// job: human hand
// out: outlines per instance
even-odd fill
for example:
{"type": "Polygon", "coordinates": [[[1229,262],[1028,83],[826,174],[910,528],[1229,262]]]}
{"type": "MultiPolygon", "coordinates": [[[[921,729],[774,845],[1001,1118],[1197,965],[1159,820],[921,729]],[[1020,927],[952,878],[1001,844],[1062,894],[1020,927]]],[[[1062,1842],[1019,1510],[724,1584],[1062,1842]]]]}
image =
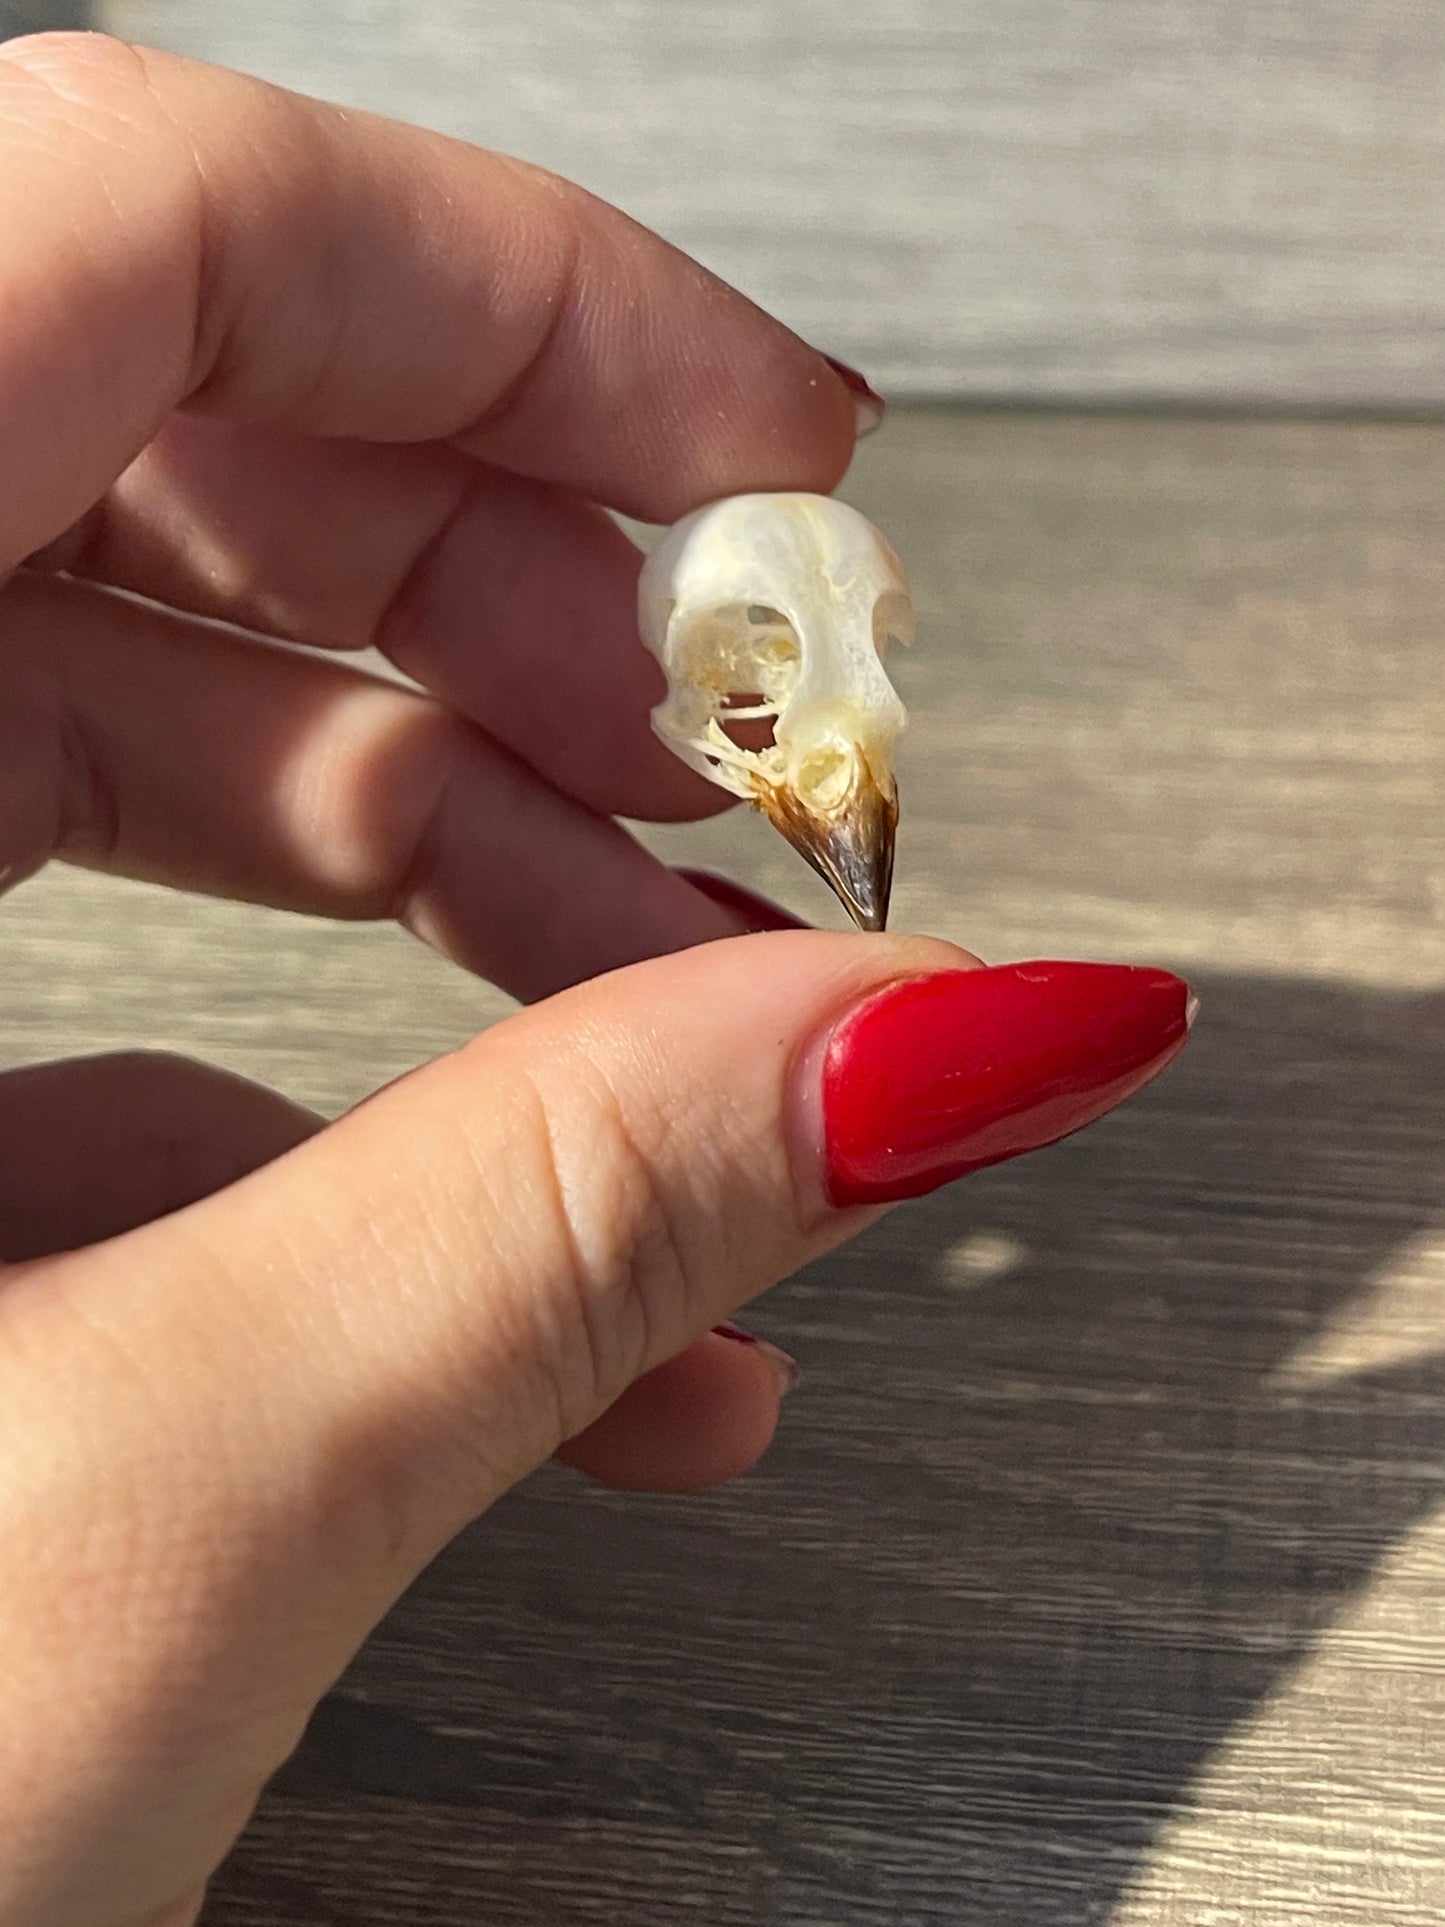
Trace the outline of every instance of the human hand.
{"type": "Polygon", "coordinates": [[[1158,1071],[1184,1040],[1185,990],[1164,973],[1047,965],[987,972],[947,944],[791,932],[717,943],[749,921],[648,858],[611,817],[702,815],[720,800],[648,734],[655,671],[634,637],[635,553],[595,502],[661,521],[733,489],[832,487],[853,446],[853,398],[817,354],[621,216],[522,164],[102,39],[44,39],[0,48],[0,634],[0,877],[13,882],[53,857],[302,910],[399,919],[450,956],[536,1003],[453,1056],[419,1070],[327,1128],[269,1092],[165,1058],[40,1067],[0,1079],[0,1530],[3,1534],[0,1915],[10,1927],[166,1927],[193,1919],[205,1882],[316,1702],[383,1611],[447,1538],[553,1451],[618,1484],[699,1485],[750,1463],[772,1431],[779,1386],[762,1350],[708,1335],[739,1304],[864,1225],[887,1202],[1077,1129],[1158,1071]],[[381,686],[334,659],[266,646],[237,628],[334,651],[379,644],[421,687],[381,686]]]}

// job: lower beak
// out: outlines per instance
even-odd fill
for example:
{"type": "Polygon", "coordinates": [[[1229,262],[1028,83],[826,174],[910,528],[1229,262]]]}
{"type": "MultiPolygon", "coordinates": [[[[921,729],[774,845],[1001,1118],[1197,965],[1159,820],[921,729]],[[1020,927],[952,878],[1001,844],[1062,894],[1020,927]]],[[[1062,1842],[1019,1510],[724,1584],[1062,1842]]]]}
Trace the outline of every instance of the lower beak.
{"type": "Polygon", "coordinates": [[[775,827],[829,884],[860,929],[870,932],[885,929],[890,895],[898,811],[896,791],[882,789],[865,763],[858,779],[838,809],[824,813],[807,809],[790,791],[778,786],[761,787],[756,801],[775,827]]]}

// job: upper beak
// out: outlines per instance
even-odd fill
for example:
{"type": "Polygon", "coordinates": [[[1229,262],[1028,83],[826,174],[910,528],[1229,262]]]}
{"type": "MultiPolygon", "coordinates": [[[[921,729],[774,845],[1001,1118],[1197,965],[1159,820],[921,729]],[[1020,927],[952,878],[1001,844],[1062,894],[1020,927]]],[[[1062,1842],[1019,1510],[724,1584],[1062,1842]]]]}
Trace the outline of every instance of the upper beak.
{"type": "Polygon", "coordinates": [[[758,803],[778,830],[826,880],[861,930],[882,931],[886,925],[891,885],[898,811],[896,791],[880,787],[865,761],[858,778],[838,809],[825,814],[808,810],[792,792],[780,786],[759,786],[758,803]]]}

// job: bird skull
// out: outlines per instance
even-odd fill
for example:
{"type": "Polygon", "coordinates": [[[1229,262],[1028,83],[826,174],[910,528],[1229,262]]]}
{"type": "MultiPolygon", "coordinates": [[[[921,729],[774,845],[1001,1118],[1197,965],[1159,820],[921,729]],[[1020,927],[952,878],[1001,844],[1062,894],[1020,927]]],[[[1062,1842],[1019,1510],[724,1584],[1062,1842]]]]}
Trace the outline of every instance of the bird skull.
{"type": "Polygon", "coordinates": [[[886,922],[897,817],[893,751],[907,715],[881,664],[890,642],[913,642],[914,615],[901,564],[891,546],[863,516],[835,499],[807,494],[756,494],[728,498],[691,514],[668,531],[646,561],[640,585],[640,630],[668,677],[668,693],[651,718],[656,732],[684,761],[721,786],[753,802],[831,885],[860,928],[879,930],[886,922]]]}

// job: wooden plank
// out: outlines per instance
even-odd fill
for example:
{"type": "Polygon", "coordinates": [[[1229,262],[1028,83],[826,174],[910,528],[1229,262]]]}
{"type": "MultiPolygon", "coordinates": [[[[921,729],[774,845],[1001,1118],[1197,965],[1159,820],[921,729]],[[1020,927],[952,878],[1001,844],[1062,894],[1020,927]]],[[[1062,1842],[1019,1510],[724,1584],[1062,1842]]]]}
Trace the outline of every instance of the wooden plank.
{"type": "Polygon", "coordinates": [[[576,178],[678,241],[814,339],[866,367],[886,392],[936,395],[1440,408],[1445,401],[1445,195],[1445,11],[1433,0],[1082,0],[691,0],[683,7],[656,0],[444,0],[420,9],[407,0],[247,0],[101,0],[98,17],[120,30],[518,152],[576,178]]]}
{"type": "MultiPolygon", "coordinates": [[[[608,1498],[550,1470],[456,1543],[395,1610],[344,1680],[218,1882],[207,1927],[674,1927],[1227,1927],[1424,1927],[1445,1915],[1445,1373],[1444,944],[1438,861],[1445,707],[1437,642],[1445,585],[1445,428],[936,414],[898,418],[863,454],[848,491],[894,535],[920,587],[924,633],[913,658],[899,921],[972,941],[983,953],[1148,956],[1187,967],[1204,999],[1192,1050],[1145,1098],[1075,1141],[904,1209],[755,1308],[752,1321],[801,1356],[807,1375],[765,1468],[734,1490],[692,1502],[608,1498]]],[[[334,1108],[505,1007],[389,931],[334,928],[62,872],[4,900],[0,977],[11,1057],[147,1040],[201,1051],[334,1108]]],[[[831,915],[819,886],[755,818],[655,833],[669,854],[717,861],[811,914],[831,915]]]]}

